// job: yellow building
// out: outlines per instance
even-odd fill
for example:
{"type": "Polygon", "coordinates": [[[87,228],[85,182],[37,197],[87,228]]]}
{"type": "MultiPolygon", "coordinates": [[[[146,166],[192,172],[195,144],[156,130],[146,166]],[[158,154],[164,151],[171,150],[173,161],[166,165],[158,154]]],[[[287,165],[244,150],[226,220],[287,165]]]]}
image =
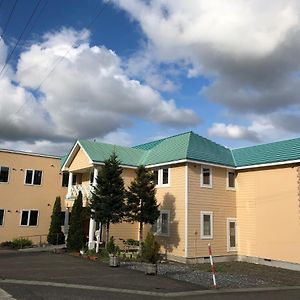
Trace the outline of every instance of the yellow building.
{"type": "MultiPolygon", "coordinates": [[[[105,160],[113,151],[117,154],[123,168],[123,176],[126,188],[135,177],[135,170],[141,164],[154,172],[160,213],[157,223],[152,229],[162,246],[162,250],[171,259],[184,262],[204,262],[208,260],[208,244],[211,244],[214,256],[220,261],[236,259],[250,261],[300,270],[300,139],[291,140],[231,150],[191,132],[174,136],[133,147],[125,147],[80,140],[76,142],[62,163],[62,171],[69,173],[68,187],[65,196],[66,222],[73,203],[80,190],[83,194],[85,206],[88,203],[91,189],[105,160]]],[[[138,239],[138,225],[124,222],[111,227],[111,233],[117,241],[130,238],[138,239]]],[[[99,227],[91,218],[89,226],[89,249],[95,248],[95,229],[99,227]]],[[[58,191],[62,191],[59,179],[58,191]]]]}
{"type": "MultiPolygon", "coordinates": [[[[7,241],[20,237],[27,237],[36,243],[45,242],[49,228],[51,215],[55,199],[59,195],[63,201],[68,187],[63,187],[62,181],[64,176],[64,185],[67,186],[66,177],[60,171],[60,157],[25,152],[0,149],[0,242],[7,241]]],[[[62,205],[64,208],[64,203],[62,200],[62,205]]]]}

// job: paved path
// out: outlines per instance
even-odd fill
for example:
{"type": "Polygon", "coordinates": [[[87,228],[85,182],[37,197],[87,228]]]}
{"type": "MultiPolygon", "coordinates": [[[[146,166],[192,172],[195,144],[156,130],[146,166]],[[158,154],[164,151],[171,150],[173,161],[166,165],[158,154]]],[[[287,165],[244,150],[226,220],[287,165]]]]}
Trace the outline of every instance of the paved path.
{"type": "Polygon", "coordinates": [[[46,253],[0,253],[0,300],[13,299],[24,300],[47,299],[54,299],[58,300],[63,299],[88,299],[131,300],[140,299],[144,300],[157,299],[174,299],[227,300],[231,299],[242,300],[263,300],[267,299],[278,300],[282,299],[291,300],[300,300],[300,288],[274,289],[260,289],[228,291],[225,290],[217,291],[201,289],[201,286],[191,284],[162,277],[156,277],[146,276],[139,272],[122,268],[113,269],[102,263],[97,263],[66,255],[46,253]]]}

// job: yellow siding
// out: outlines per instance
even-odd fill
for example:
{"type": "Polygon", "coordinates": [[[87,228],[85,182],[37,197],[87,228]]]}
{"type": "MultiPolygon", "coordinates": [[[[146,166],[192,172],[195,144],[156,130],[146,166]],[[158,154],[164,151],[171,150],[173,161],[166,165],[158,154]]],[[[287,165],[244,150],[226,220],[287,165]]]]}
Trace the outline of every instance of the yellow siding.
{"type": "Polygon", "coordinates": [[[158,187],[156,196],[161,210],[170,210],[170,237],[157,237],[158,242],[161,244],[166,252],[175,256],[180,256],[184,257],[185,253],[185,165],[175,165],[171,166],[170,175],[170,187],[158,187]]]}
{"type": "MultiPolygon", "coordinates": [[[[60,196],[63,200],[68,188],[61,187],[62,177],[60,173],[60,160],[54,158],[42,157],[24,154],[0,152],[0,165],[10,167],[10,174],[9,183],[0,183],[0,208],[5,210],[4,225],[0,227],[0,242],[12,239],[21,236],[41,235],[48,233],[53,206],[56,196],[60,196]],[[38,226],[34,227],[26,227],[20,226],[21,211],[30,209],[39,210],[38,226]],[[42,183],[40,186],[26,185],[24,184],[26,169],[43,170],[42,183]]],[[[39,242],[39,238],[29,237],[35,242],[39,242]]],[[[45,235],[42,240],[45,241],[45,235]]]]}
{"type": "Polygon", "coordinates": [[[241,171],[238,176],[238,182],[239,188],[237,194],[237,215],[239,227],[239,254],[249,256],[300,263],[300,228],[299,209],[297,167],[287,166],[282,167],[268,168],[245,171],[241,171]]]}
{"type": "Polygon", "coordinates": [[[212,188],[204,188],[200,186],[200,178],[201,166],[197,164],[188,164],[188,177],[189,181],[188,190],[188,258],[208,256],[208,243],[211,243],[213,252],[214,255],[219,256],[236,254],[236,252],[227,252],[227,218],[236,218],[236,192],[231,190],[227,190],[227,172],[226,168],[212,167],[212,188]],[[213,212],[213,239],[209,240],[201,240],[200,233],[200,211],[209,211],[213,212]]]}
{"type": "Polygon", "coordinates": [[[80,148],[70,165],[69,168],[69,170],[70,172],[78,170],[87,168],[92,167],[92,165],[89,160],[85,152],[80,148]]]}

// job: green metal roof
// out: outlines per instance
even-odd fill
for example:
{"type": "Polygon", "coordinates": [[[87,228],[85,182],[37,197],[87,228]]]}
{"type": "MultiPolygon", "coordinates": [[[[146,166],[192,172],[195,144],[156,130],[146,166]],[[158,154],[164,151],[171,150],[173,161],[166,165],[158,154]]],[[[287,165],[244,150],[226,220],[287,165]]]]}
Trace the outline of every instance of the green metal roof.
{"type": "Polygon", "coordinates": [[[116,153],[122,165],[133,166],[138,166],[143,164],[143,158],[147,153],[143,150],[120,146],[116,145],[100,143],[83,140],[79,140],[80,144],[88,154],[92,161],[97,162],[104,162],[114,152],[116,153]]]}
{"type": "Polygon", "coordinates": [[[267,164],[272,163],[289,161],[296,160],[300,160],[300,138],[296,138],[298,139],[294,139],[264,144],[248,147],[241,148],[231,150],[234,157],[236,167],[242,167],[254,165],[267,164]]]}
{"type": "MultiPolygon", "coordinates": [[[[153,165],[183,160],[187,159],[201,162],[208,163],[230,167],[242,167],[295,160],[300,160],[300,138],[272,143],[242,148],[231,150],[223,146],[213,142],[191,131],[140,145],[133,147],[126,147],[83,140],[79,140],[79,143],[87,153],[93,162],[104,162],[114,150],[122,165],[131,166],[136,167],[140,165],[153,165]]],[[[61,161],[62,166],[66,160],[66,157],[62,157],[61,161]]]]}

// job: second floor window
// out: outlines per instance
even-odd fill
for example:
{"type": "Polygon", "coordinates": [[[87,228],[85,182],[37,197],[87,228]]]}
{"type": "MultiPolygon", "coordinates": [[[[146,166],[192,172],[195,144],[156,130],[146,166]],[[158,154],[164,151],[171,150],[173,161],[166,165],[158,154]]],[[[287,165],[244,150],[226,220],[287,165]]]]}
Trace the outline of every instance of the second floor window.
{"type": "Polygon", "coordinates": [[[9,179],[9,168],[4,166],[0,166],[0,183],[7,183],[9,179]]]}
{"type": "Polygon", "coordinates": [[[235,189],[235,172],[233,171],[228,171],[227,174],[227,188],[231,189],[235,189]]]}
{"type": "Polygon", "coordinates": [[[42,171],[40,170],[26,170],[25,179],[25,184],[30,185],[41,185],[42,177],[42,171]]]}
{"type": "Polygon", "coordinates": [[[212,186],[212,169],[210,167],[202,166],[201,169],[201,186],[203,187],[207,187],[211,188],[212,186]]]}
{"type": "Polygon", "coordinates": [[[158,169],[153,171],[154,177],[154,183],[158,186],[162,186],[171,184],[170,183],[170,168],[161,168],[163,169],[158,169]]]}

